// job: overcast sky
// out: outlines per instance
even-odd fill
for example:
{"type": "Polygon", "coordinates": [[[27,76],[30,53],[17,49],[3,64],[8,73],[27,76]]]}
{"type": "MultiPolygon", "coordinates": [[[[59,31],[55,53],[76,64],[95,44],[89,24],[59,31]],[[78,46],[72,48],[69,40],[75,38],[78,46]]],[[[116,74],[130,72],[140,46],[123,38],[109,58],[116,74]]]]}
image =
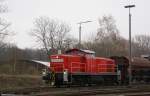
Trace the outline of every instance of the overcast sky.
{"type": "Polygon", "coordinates": [[[150,11],[149,13],[150,7],[150,0],[7,0],[6,4],[8,5],[9,11],[8,13],[2,14],[0,15],[2,16],[10,22],[12,23],[11,30],[13,30],[16,34],[15,39],[11,40],[11,42],[16,43],[18,47],[23,48],[36,48],[37,46],[34,39],[29,35],[31,28],[33,28],[33,22],[37,17],[42,16],[47,16],[53,19],[54,18],[64,21],[71,25],[72,29],[70,34],[77,38],[78,38],[78,22],[83,21],[90,20],[94,22],[88,23],[83,25],[82,30],[82,39],[86,40],[92,34],[96,34],[96,31],[98,27],[98,18],[103,16],[104,15],[112,15],[116,21],[117,26],[120,31],[120,33],[123,37],[128,38],[128,9],[125,9],[124,6],[129,4],[129,2],[136,5],[136,7],[131,10],[132,14],[132,36],[136,35],[137,34],[143,34],[150,35],[149,33],[150,29],[150,11]]]}

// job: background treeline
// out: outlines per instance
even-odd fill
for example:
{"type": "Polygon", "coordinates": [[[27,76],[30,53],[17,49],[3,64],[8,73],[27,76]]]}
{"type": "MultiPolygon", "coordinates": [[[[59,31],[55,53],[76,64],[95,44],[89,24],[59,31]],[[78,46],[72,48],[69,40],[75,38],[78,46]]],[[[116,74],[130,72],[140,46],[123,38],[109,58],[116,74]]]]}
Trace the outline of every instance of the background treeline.
{"type": "MultiPolygon", "coordinates": [[[[40,18],[36,18],[34,22],[34,26],[31,30],[30,35],[34,38],[35,38],[38,45],[40,45],[40,48],[34,49],[21,49],[16,46],[17,45],[6,43],[4,39],[10,36],[8,31],[7,30],[9,23],[0,33],[0,39],[1,37],[0,44],[0,71],[1,73],[16,74],[38,74],[42,71],[38,64],[33,64],[30,62],[26,62],[29,60],[34,60],[49,61],[48,57],[52,54],[56,54],[57,50],[61,49],[63,53],[66,49],[73,48],[79,48],[78,41],[78,39],[73,37],[74,36],[69,35],[71,28],[68,24],[59,20],[52,19],[48,17],[38,17],[40,18]]],[[[87,37],[87,40],[82,41],[80,49],[87,49],[92,50],[96,52],[96,56],[108,57],[111,56],[128,56],[128,39],[126,39],[120,35],[120,32],[117,27],[115,19],[111,16],[110,15],[108,16],[104,16],[98,19],[99,25],[98,29],[97,27],[97,32],[93,32],[92,36],[87,37]]],[[[132,38],[132,56],[140,56],[144,54],[148,55],[150,52],[150,36],[146,35],[137,35],[132,38]]]]}
{"type": "MultiPolygon", "coordinates": [[[[129,50],[129,43],[128,39],[126,39],[120,35],[120,33],[116,25],[114,18],[111,16],[103,16],[103,17],[99,19],[99,28],[97,30],[97,34],[92,37],[92,39],[90,39],[82,44],[82,47],[85,49],[90,49],[95,51],[97,56],[102,56],[106,57],[113,56],[128,56],[129,50]]],[[[140,57],[142,55],[149,55],[150,53],[150,36],[142,34],[143,35],[140,35],[132,36],[132,56],[136,56],[140,57]]],[[[127,33],[128,35],[128,32],[127,33]]]]}
{"type": "Polygon", "coordinates": [[[6,47],[0,48],[0,73],[3,74],[33,74],[31,75],[36,74],[36,75],[41,74],[42,67],[43,68],[45,67],[37,63],[31,62],[31,60],[35,60],[46,61],[48,62],[48,58],[45,51],[41,49],[20,49],[14,45],[10,44],[8,44],[6,45],[4,46],[6,47]]]}

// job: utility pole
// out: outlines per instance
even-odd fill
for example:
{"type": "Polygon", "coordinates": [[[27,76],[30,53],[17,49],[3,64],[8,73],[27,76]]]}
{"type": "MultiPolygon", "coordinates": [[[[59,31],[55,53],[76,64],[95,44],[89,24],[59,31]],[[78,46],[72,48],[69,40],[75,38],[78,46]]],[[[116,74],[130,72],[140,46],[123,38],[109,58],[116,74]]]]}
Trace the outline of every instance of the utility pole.
{"type": "Polygon", "coordinates": [[[131,66],[132,61],[131,63],[132,57],[132,49],[131,42],[132,44],[131,39],[131,17],[130,8],[132,8],[136,6],[134,5],[128,5],[123,7],[128,8],[129,8],[129,71],[128,69],[129,73],[129,83],[131,86],[132,80],[132,64],[131,66]]]}
{"type": "Polygon", "coordinates": [[[82,24],[84,23],[88,23],[93,21],[83,21],[85,22],[81,22],[77,23],[79,24],[79,48],[81,48],[81,36],[82,24]]]}

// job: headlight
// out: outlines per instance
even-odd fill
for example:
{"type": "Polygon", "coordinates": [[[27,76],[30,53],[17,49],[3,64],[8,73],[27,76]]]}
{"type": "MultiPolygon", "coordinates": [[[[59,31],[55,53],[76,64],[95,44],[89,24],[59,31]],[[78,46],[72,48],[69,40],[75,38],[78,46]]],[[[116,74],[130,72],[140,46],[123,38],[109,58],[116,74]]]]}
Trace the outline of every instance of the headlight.
{"type": "Polygon", "coordinates": [[[42,72],[42,75],[45,76],[46,74],[46,72],[42,72]]]}
{"type": "Polygon", "coordinates": [[[42,71],[42,75],[45,76],[46,74],[46,69],[43,69],[42,71]]]}

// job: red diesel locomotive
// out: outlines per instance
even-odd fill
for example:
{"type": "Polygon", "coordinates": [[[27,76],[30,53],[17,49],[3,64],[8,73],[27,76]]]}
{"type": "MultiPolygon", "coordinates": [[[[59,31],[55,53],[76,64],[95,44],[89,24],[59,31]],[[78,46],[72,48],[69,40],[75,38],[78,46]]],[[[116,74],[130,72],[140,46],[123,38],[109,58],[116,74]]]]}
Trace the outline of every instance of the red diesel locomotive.
{"type": "Polygon", "coordinates": [[[124,76],[125,79],[127,76],[121,75],[122,74],[126,72],[127,72],[127,70],[122,68],[122,65],[116,64],[114,60],[112,59],[107,58],[95,57],[95,52],[89,50],[71,49],[67,51],[66,50],[65,54],[61,54],[51,55],[50,57],[51,61],[50,64],[49,73],[45,76],[43,76],[43,79],[52,84],[58,86],[66,84],[68,85],[73,84],[83,85],[88,84],[88,85],[93,84],[116,84],[120,82],[120,81],[122,82],[125,80],[122,80],[123,76],[124,76]]]}

